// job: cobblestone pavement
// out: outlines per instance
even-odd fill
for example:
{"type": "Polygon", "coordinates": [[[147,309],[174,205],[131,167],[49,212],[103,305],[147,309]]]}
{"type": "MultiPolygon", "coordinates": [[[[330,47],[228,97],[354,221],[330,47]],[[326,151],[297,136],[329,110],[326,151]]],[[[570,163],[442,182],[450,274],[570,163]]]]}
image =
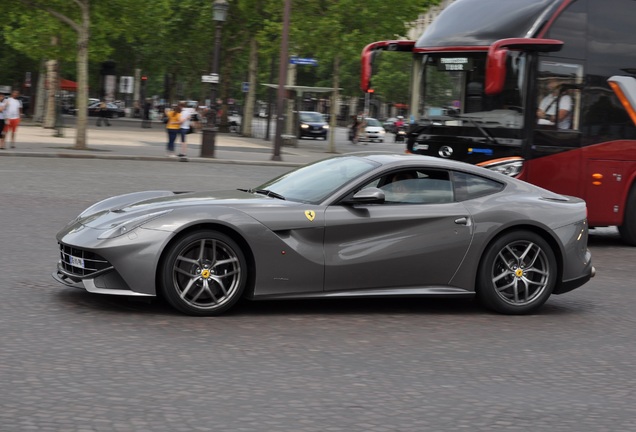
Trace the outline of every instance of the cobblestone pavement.
{"type": "Polygon", "coordinates": [[[198,319],[177,314],[165,305],[94,295],[61,286],[51,279],[57,255],[54,235],[61,226],[92,202],[117,193],[150,188],[197,189],[255,185],[286,170],[282,167],[194,164],[167,164],[157,162],[23,158],[0,158],[0,390],[0,431],[297,431],[301,432],[348,431],[631,431],[636,430],[636,374],[634,268],[636,249],[621,245],[614,228],[591,233],[591,247],[598,274],[590,283],[570,293],[552,298],[537,316],[509,317],[488,313],[471,301],[421,300],[244,303],[224,317],[198,319]]]}

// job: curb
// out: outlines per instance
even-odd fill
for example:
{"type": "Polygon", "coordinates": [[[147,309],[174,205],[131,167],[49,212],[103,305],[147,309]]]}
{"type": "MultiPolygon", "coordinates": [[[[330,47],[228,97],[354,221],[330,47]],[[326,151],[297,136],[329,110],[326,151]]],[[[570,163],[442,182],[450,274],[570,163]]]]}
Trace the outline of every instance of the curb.
{"type": "Polygon", "coordinates": [[[281,161],[260,161],[233,159],[223,159],[194,157],[188,158],[185,161],[179,158],[172,158],[163,156],[119,155],[82,154],[58,153],[28,152],[30,153],[10,151],[0,153],[0,157],[28,157],[51,158],[82,159],[124,160],[148,161],[163,162],[184,162],[205,163],[228,164],[240,165],[263,166],[298,167],[306,165],[306,163],[289,162],[281,161]]]}

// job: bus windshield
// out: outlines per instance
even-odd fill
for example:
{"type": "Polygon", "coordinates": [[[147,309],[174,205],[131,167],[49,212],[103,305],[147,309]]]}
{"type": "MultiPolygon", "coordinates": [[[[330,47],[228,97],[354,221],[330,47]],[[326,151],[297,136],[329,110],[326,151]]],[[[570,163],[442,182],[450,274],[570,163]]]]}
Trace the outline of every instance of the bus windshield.
{"type": "Polygon", "coordinates": [[[472,53],[440,53],[424,55],[422,59],[420,94],[418,111],[423,119],[439,126],[472,127],[521,129],[523,125],[524,109],[526,100],[525,83],[527,74],[525,53],[511,51],[507,57],[506,81],[502,93],[495,95],[485,95],[484,90],[485,86],[486,52],[472,53]]]}

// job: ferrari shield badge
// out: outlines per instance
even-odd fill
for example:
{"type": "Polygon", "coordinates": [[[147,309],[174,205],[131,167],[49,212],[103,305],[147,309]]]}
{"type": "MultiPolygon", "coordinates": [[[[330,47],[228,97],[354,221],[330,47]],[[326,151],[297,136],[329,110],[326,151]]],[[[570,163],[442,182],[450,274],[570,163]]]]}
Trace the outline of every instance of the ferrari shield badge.
{"type": "Polygon", "coordinates": [[[305,213],[305,215],[309,221],[313,221],[315,218],[315,212],[311,210],[306,210],[305,213]]]}

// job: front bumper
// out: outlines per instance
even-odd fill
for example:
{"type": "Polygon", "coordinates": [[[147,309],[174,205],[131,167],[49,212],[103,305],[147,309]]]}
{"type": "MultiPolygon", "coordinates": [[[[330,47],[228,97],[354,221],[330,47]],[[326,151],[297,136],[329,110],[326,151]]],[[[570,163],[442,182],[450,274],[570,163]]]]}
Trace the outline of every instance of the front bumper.
{"type": "Polygon", "coordinates": [[[148,229],[139,227],[125,235],[110,239],[98,239],[100,231],[83,226],[58,234],[57,239],[61,246],[56,270],[53,275],[54,279],[65,285],[84,289],[92,293],[138,296],[156,296],[156,274],[161,252],[173,234],[172,232],[148,229]],[[70,256],[84,259],[84,267],[91,269],[87,272],[80,266],[72,266],[70,256]],[[93,265],[97,258],[103,259],[103,266],[93,265]]]}
{"type": "Polygon", "coordinates": [[[141,293],[132,291],[115,271],[111,270],[94,277],[86,278],[80,278],[65,271],[63,267],[63,263],[60,261],[56,272],[52,273],[52,277],[58,282],[64,285],[75,288],[85,290],[91,293],[111,295],[136,296],[147,297],[155,297],[151,294],[141,293]]]}

